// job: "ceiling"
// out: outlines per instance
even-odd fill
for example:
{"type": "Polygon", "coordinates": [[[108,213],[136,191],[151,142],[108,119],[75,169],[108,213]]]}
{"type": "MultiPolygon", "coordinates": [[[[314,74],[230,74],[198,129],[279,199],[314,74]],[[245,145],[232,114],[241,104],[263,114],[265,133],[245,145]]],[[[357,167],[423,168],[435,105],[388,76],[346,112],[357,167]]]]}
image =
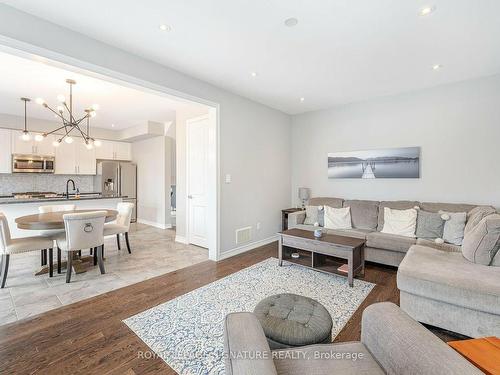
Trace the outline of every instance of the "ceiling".
{"type": "Polygon", "coordinates": [[[73,79],[77,82],[73,89],[73,104],[76,117],[83,117],[85,108],[89,107],[93,104],[99,104],[97,116],[91,119],[91,126],[115,130],[120,130],[144,123],[148,121],[165,122],[175,119],[175,111],[185,108],[191,104],[156,95],[116,84],[34,61],[0,52],[0,113],[24,116],[24,105],[19,97],[27,97],[32,99],[27,108],[28,117],[56,121],[55,115],[48,110],[35,103],[35,98],[43,98],[54,110],[59,104],[56,97],[61,94],[69,100],[69,85],[65,82],[67,78],[73,79]]]}
{"type": "Polygon", "coordinates": [[[106,0],[66,1],[62,7],[60,0],[6,0],[11,6],[191,75],[288,113],[294,114],[371,98],[435,86],[451,82],[500,73],[500,1],[496,0],[356,0],[267,0],[263,1],[237,0],[106,0]],[[424,5],[435,5],[435,12],[425,17],[417,15],[424,5]],[[284,20],[295,16],[299,23],[292,28],[284,26],[284,20]],[[160,24],[171,26],[171,31],[160,31],[160,24]],[[431,68],[437,63],[444,67],[436,71],[431,68]]]}

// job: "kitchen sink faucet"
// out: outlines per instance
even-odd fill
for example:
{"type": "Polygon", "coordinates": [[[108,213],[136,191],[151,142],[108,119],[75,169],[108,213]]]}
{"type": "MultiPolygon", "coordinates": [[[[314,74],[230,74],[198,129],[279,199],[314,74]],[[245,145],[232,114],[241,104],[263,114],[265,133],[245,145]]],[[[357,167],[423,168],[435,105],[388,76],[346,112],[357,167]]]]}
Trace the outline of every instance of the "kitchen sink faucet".
{"type": "Polygon", "coordinates": [[[75,191],[76,189],[74,180],[70,179],[68,179],[66,183],[66,199],[69,199],[69,184],[71,181],[72,185],[72,190],[75,191]]]}

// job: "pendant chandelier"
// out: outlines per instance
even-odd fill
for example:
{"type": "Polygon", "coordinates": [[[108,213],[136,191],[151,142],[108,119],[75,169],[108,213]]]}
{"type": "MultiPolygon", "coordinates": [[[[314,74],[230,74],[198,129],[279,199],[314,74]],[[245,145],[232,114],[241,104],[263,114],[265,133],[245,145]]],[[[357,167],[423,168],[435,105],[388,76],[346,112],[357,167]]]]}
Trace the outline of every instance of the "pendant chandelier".
{"type": "MultiPolygon", "coordinates": [[[[90,119],[96,116],[96,112],[99,108],[98,104],[94,104],[90,107],[84,110],[85,114],[81,117],[76,117],[73,111],[73,97],[72,88],[77,82],[71,79],[65,80],[69,85],[69,104],[63,94],[56,97],[60,104],[54,109],[47,104],[42,98],[37,98],[35,102],[53,112],[56,118],[62,121],[62,125],[52,131],[35,135],[35,141],[41,141],[49,135],[53,134],[58,136],[58,139],[54,140],[53,146],[58,147],[63,140],[69,144],[74,142],[73,136],[81,136],[87,149],[91,149],[95,146],[97,147],[101,145],[100,141],[96,140],[90,136],[90,119]],[[61,136],[58,132],[63,133],[61,136]]],[[[20,98],[24,101],[25,107],[25,121],[22,139],[26,140],[30,140],[30,135],[27,129],[26,121],[26,103],[31,100],[26,98],[20,98]]]]}

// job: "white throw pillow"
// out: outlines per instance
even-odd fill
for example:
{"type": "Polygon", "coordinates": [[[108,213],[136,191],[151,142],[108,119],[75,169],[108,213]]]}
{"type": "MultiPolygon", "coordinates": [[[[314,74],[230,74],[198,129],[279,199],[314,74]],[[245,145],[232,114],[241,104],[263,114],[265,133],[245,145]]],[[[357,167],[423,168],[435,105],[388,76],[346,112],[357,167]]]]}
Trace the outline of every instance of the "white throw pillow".
{"type": "Polygon", "coordinates": [[[381,232],[383,233],[399,235],[409,237],[415,237],[416,226],[417,218],[417,210],[413,208],[412,209],[400,210],[392,209],[384,206],[384,224],[383,228],[381,232]]]}
{"type": "Polygon", "coordinates": [[[328,229],[351,229],[352,227],[351,220],[350,207],[340,208],[333,208],[328,206],[324,206],[324,227],[328,229]]]}

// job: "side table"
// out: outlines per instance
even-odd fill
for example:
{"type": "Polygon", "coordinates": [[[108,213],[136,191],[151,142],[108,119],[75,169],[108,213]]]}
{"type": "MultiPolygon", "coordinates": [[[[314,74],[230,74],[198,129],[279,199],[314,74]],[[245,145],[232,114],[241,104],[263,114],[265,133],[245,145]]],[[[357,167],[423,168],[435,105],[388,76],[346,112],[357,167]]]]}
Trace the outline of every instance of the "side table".
{"type": "Polygon", "coordinates": [[[289,208],[287,209],[283,209],[282,212],[282,229],[283,231],[288,229],[288,214],[296,212],[305,210],[302,208],[289,208]]]}

